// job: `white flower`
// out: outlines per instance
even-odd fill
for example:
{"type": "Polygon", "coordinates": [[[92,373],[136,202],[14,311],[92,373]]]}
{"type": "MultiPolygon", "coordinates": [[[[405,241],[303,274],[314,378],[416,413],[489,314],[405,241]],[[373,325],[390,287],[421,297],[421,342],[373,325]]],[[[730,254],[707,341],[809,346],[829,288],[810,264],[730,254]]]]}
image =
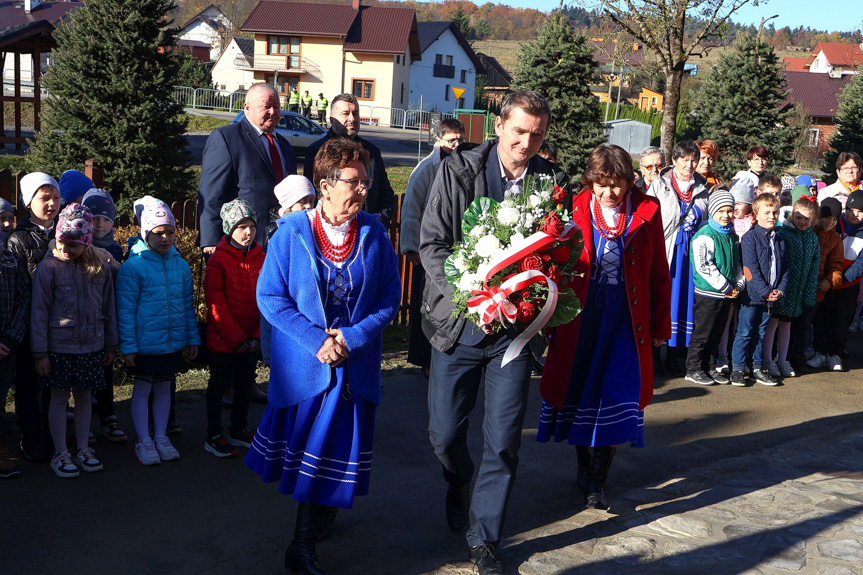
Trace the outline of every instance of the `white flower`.
{"type": "Polygon", "coordinates": [[[530,227],[533,225],[535,218],[531,213],[529,213],[525,215],[525,226],[530,227]]]}
{"type": "Polygon", "coordinates": [[[506,199],[502,202],[501,203],[501,207],[507,208],[511,208],[514,207],[514,202],[510,199],[506,199]]]}
{"type": "Polygon", "coordinates": [[[469,235],[475,237],[480,237],[484,235],[485,234],[485,230],[484,226],[477,225],[479,226],[476,226],[471,230],[469,235]]]}
{"type": "Polygon", "coordinates": [[[510,236],[510,246],[513,246],[519,244],[519,243],[524,241],[525,237],[520,233],[516,233],[510,236]]]}
{"type": "Polygon", "coordinates": [[[530,196],[529,201],[531,207],[535,208],[537,207],[541,204],[542,200],[538,195],[534,194],[530,196]]]}
{"type": "Polygon", "coordinates": [[[487,275],[489,270],[491,270],[492,266],[489,260],[484,260],[477,268],[476,274],[480,279],[485,279],[487,275]]]}
{"type": "Polygon", "coordinates": [[[500,248],[500,242],[497,237],[490,235],[485,235],[478,240],[475,246],[475,251],[480,257],[487,258],[496,250],[500,248]]]}
{"type": "Polygon", "coordinates": [[[518,222],[519,216],[519,212],[516,208],[508,207],[501,207],[497,213],[497,218],[498,222],[504,225],[514,225],[518,222]]]}
{"type": "Polygon", "coordinates": [[[468,268],[468,263],[462,254],[459,254],[453,262],[453,264],[459,272],[464,273],[468,268]]]}
{"type": "Polygon", "coordinates": [[[459,290],[465,292],[469,292],[474,289],[481,287],[482,280],[478,274],[465,273],[459,280],[458,285],[459,290]]]}

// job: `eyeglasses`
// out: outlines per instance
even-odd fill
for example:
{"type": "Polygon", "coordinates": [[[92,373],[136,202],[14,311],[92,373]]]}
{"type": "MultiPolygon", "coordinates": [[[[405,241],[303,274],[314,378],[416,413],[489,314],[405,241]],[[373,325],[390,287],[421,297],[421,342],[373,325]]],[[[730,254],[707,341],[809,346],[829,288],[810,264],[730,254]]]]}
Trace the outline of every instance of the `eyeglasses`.
{"type": "Polygon", "coordinates": [[[654,164],[652,165],[642,165],[641,167],[647,170],[652,171],[658,171],[662,169],[663,165],[661,164],[654,164]]]}
{"type": "Polygon", "coordinates": [[[456,138],[445,139],[441,139],[441,141],[446,143],[450,145],[451,146],[456,145],[462,143],[466,141],[466,138],[462,137],[454,137],[456,138]]]}
{"type": "Polygon", "coordinates": [[[341,181],[347,183],[351,189],[351,190],[356,191],[361,185],[365,190],[369,190],[371,188],[373,181],[369,178],[363,179],[353,178],[349,179],[341,178],[334,178],[333,181],[341,181]]]}
{"type": "Polygon", "coordinates": [[[859,170],[860,168],[856,166],[847,167],[847,166],[839,169],[839,171],[849,173],[853,173],[859,170]]]}

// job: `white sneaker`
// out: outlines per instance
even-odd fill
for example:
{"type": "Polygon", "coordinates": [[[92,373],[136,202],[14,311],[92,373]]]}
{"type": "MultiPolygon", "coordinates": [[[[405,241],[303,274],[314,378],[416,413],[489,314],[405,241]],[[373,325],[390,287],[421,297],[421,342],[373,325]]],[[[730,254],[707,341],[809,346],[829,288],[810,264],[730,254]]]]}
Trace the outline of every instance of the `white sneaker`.
{"type": "Polygon", "coordinates": [[[79,468],[86,472],[95,472],[103,470],[103,466],[98,458],[96,458],[94,450],[89,447],[78,451],[73,459],[79,468]]]}
{"type": "Polygon", "coordinates": [[[171,461],[179,459],[180,455],[166,436],[162,436],[154,438],[155,448],[158,453],[159,458],[163,461],[171,461]]]}
{"type": "Polygon", "coordinates": [[[821,368],[827,366],[827,359],[825,355],[817,351],[811,358],[806,361],[807,366],[814,368],[821,368]]]}
{"type": "Polygon", "coordinates": [[[135,447],[135,452],[140,464],[148,466],[161,464],[161,460],[159,454],[156,450],[155,443],[151,438],[143,441],[138,442],[135,447]]]}
{"type": "Polygon", "coordinates": [[[717,361],[716,371],[721,374],[727,376],[730,372],[729,365],[727,359],[723,360],[717,361]]]}
{"type": "Polygon", "coordinates": [[[788,361],[784,361],[778,363],[779,370],[782,377],[796,377],[796,374],[790,362],[788,361]]]}
{"type": "Polygon", "coordinates": [[[776,362],[770,360],[766,365],[762,365],[762,369],[766,368],[767,373],[773,377],[779,377],[782,375],[776,362]]]}
{"type": "Polygon", "coordinates": [[[838,355],[831,355],[828,359],[828,366],[831,371],[835,371],[839,372],[843,371],[843,367],[841,359],[838,355]]]}
{"type": "Polygon", "coordinates": [[[51,461],[51,468],[59,478],[75,478],[79,476],[79,470],[73,463],[71,454],[67,451],[61,453],[54,456],[51,461]]]}
{"type": "Polygon", "coordinates": [[[804,355],[804,359],[808,361],[816,355],[816,351],[812,347],[808,347],[805,351],[804,355]]]}

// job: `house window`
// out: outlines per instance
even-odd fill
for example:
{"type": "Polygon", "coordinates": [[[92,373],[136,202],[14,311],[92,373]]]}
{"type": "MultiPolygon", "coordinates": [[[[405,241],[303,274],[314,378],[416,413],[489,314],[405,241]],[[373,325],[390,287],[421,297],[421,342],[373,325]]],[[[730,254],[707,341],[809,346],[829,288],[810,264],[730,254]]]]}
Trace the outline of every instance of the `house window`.
{"type": "Polygon", "coordinates": [[[396,57],[396,63],[397,65],[401,63],[401,57],[402,56],[398,55],[396,57]]]}
{"type": "Polygon", "coordinates": [[[360,79],[353,79],[352,84],[353,88],[352,92],[354,96],[361,100],[374,100],[374,80],[360,79]]]}
{"type": "Polygon", "coordinates": [[[450,93],[451,87],[448,83],[445,87],[445,101],[450,101],[450,93]]]}
{"type": "Polygon", "coordinates": [[[656,97],[652,97],[651,100],[651,104],[654,106],[656,106],[657,102],[657,98],[656,97]]]}
{"type": "Polygon", "coordinates": [[[404,102],[404,97],[405,87],[404,83],[401,83],[401,88],[400,103],[403,104],[404,102]]]}
{"type": "Polygon", "coordinates": [[[436,54],[435,57],[435,64],[437,64],[439,65],[443,63],[443,55],[441,54],[436,54]]]}
{"type": "Polygon", "coordinates": [[[446,58],[446,65],[448,66],[452,66],[453,64],[453,56],[449,55],[447,55],[446,58]]]}
{"type": "Polygon", "coordinates": [[[807,146],[813,148],[817,148],[819,143],[820,137],[820,129],[808,129],[808,141],[807,146]]]}
{"type": "Polygon", "coordinates": [[[275,86],[278,92],[283,95],[287,94],[286,82],[288,78],[287,76],[279,76],[277,80],[274,75],[266,75],[266,82],[273,86],[275,86]]]}
{"type": "Polygon", "coordinates": [[[464,84],[466,81],[467,70],[461,70],[460,73],[460,83],[464,84]]]}
{"type": "Polygon", "coordinates": [[[465,102],[464,98],[459,98],[457,101],[456,107],[460,109],[464,109],[465,103],[465,102]]]}
{"type": "Polygon", "coordinates": [[[301,38],[298,36],[268,36],[268,54],[273,55],[283,55],[288,57],[288,69],[297,69],[300,65],[300,50],[301,38]]]}

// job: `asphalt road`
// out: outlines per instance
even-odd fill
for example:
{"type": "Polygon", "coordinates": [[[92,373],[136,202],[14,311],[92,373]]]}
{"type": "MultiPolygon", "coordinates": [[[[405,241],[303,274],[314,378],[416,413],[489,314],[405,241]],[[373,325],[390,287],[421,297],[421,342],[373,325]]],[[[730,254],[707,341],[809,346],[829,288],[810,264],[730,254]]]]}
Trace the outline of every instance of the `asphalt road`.
{"type": "MultiPolygon", "coordinates": [[[[22,462],[22,476],[0,484],[4,526],[0,531],[0,573],[135,574],[283,573],[282,557],[292,532],[296,503],[246,469],[241,459],[219,460],[204,451],[205,409],[201,392],[179,393],[178,415],[184,431],[173,441],[183,457],[179,461],[145,469],[136,463],[132,444],[117,447],[100,439],[96,447],[106,470],[67,481],[55,477],[48,466],[22,462]]],[[[675,500],[694,518],[700,512],[698,494],[711,487],[691,478],[709,473],[718,481],[733,480],[738,464],[722,467],[720,462],[745,459],[757,468],[766,453],[804,438],[833,437],[842,430],[860,430],[863,393],[860,383],[861,336],[851,336],[849,373],[822,373],[791,379],[779,387],[699,387],[679,379],[657,379],[655,398],[646,411],[645,449],[619,448],[611,473],[608,496],[619,512],[635,514],[637,521],[638,506],[623,495],[637,489],[654,490],[673,483],[684,494],[675,500]]],[[[333,538],[317,547],[328,574],[467,575],[465,536],[447,530],[443,508],[445,485],[428,441],[425,378],[408,370],[384,371],[383,400],[378,412],[370,496],[355,499],[355,508],[339,514],[333,538]]],[[[611,514],[586,512],[574,483],[575,457],[573,446],[535,442],[541,400],[535,385],[531,391],[520,457],[521,462],[511,501],[502,545],[511,562],[511,573],[531,574],[534,553],[560,553],[600,536],[611,514]]],[[[638,555],[618,559],[606,570],[586,573],[639,573],[638,555]]],[[[471,419],[470,442],[475,456],[480,452],[481,402],[471,419]]],[[[125,429],[132,435],[127,402],[120,402],[117,413],[125,429]]],[[[253,424],[260,418],[262,407],[254,405],[250,419],[253,424]]],[[[549,563],[550,573],[575,573],[549,563]]],[[[817,446],[811,461],[825,461],[817,446]]]]}

